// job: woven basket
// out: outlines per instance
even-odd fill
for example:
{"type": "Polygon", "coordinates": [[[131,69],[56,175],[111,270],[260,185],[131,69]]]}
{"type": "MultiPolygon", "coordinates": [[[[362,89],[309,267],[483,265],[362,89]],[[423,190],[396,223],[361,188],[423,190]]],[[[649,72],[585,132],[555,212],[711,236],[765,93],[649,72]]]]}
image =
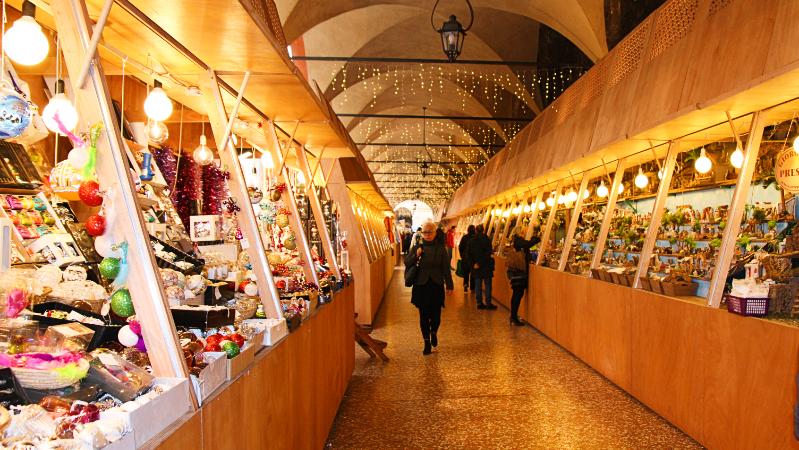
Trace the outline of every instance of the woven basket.
{"type": "Polygon", "coordinates": [[[63,378],[57,371],[22,368],[12,368],[13,373],[23,387],[31,389],[36,389],[43,390],[64,388],[73,384],[85,377],[89,369],[89,362],[82,358],[78,363],[78,366],[84,374],[80,377],[74,378],[63,378]]]}

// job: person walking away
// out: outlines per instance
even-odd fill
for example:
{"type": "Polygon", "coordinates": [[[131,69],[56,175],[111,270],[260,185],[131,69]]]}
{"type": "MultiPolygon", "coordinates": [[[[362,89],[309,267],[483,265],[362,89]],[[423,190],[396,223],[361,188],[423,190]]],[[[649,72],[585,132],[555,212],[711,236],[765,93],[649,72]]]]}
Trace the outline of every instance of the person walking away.
{"type": "Polygon", "coordinates": [[[455,247],[455,226],[451,226],[449,230],[447,231],[446,236],[446,248],[449,259],[451,270],[452,268],[452,257],[453,251],[455,247]]]}
{"type": "Polygon", "coordinates": [[[475,279],[475,287],[477,306],[478,309],[486,309],[493,310],[498,308],[493,304],[492,293],[493,262],[492,251],[492,244],[490,239],[485,233],[484,226],[481,224],[476,227],[476,234],[469,245],[469,258],[473,270],[472,275],[475,279]],[[482,301],[485,293],[485,303],[482,301]]]}
{"type": "Polygon", "coordinates": [[[422,227],[418,227],[412,238],[411,243],[411,248],[413,248],[420,243],[421,243],[422,237],[421,230],[422,232],[422,227]]]}
{"type": "Polygon", "coordinates": [[[429,355],[432,351],[432,347],[437,347],[438,342],[437,335],[441,320],[441,310],[444,306],[445,300],[445,285],[447,291],[453,291],[453,283],[445,246],[436,239],[436,228],[434,222],[426,222],[422,228],[422,241],[411,249],[405,260],[406,270],[411,266],[418,265],[416,278],[412,287],[411,303],[419,309],[420,326],[424,344],[423,355],[429,355]]]}
{"type": "Polygon", "coordinates": [[[458,245],[463,274],[463,281],[464,293],[468,292],[470,288],[474,291],[474,279],[471,275],[472,271],[472,265],[468,257],[469,249],[469,245],[475,234],[475,225],[469,225],[467,229],[467,233],[462,237],[458,245]]]}
{"type": "Polygon", "coordinates": [[[406,227],[403,231],[402,236],[402,252],[403,254],[407,254],[411,246],[412,234],[410,229],[406,227]]]}
{"type": "Polygon", "coordinates": [[[515,234],[513,240],[512,248],[507,260],[507,274],[512,290],[510,317],[510,325],[522,326],[525,324],[518,318],[518,312],[521,301],[528,284],[530,257],[530,249],[540,242],[540,238],[534,237],[529,240],[524,239],[525,231],[524,227],[516,227],[515,234]]]}

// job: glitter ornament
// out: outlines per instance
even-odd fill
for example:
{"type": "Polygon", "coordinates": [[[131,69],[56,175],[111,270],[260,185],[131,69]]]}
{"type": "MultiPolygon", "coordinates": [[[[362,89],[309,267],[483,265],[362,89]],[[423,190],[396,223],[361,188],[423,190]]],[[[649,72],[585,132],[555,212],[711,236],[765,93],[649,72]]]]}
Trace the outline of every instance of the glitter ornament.
{"type": "Polygon", "coordinates": [[[227,341],[223,341],[220,346],[222,350],[226,353],[228,360],[240,354],[240,346],[234,342],[229,340],[227,341]]]}
{"type": "Polygon", "coordinates": [[[87,231],[90,236],[95,237],[105,234],[106,225],[106,221],[104,216],[96,214],[89,217],[86,222],[85,226],[87,231]]]}
{"type": "Polygon", "coordinates": [[[135,314],[135,312],[130,293],[127,289],[119,289],[111,295],[111,310],[117,315],[123,318],[129,317],[135,314]]]}
{"type": "Polygon", "coordinates": [[[288,215],[281,213],[276,216],[276,218],[275,223],[281,228],[283,228],[289,225],[288,215]]]}
{"type": "Polygon", "coordinates": [[[120,269],[120,259],[116,258],[107,258],[109,257],[103,259],[100,263],[98,267],[101,275],[105,278],[111,280],[112,280],[118,276],[120,269]]]}
{"type": "Polygon", "coordinates": [[[92,180],[82,182],[78,191],[79,199],[88,206],[95,207],[102,205],[103,199],[99,185],[96,181],[92,180]]]}
{"type": "Polygon", "coordinates": [[[283,245],[286,249],[291,251],[296,249],[297,245],[295,236],[290,236],[283,240],[283,245]]]}

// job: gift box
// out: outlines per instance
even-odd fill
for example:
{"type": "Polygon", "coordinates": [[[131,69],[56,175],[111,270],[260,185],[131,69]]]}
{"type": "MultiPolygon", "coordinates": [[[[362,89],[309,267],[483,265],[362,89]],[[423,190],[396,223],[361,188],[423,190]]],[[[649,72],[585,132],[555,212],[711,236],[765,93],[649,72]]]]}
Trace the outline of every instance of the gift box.
{"type": "Polygon", "coordinates": [[[217,328],[234,324],[235,316],[235,308],[230,308],[204,305],[200,306],[184,305],[179,306],[174,306],[170,308],[172,313],[173,319],[176,325],[188,328],[197,328],[202,329],[213,328],[217,328]]]}

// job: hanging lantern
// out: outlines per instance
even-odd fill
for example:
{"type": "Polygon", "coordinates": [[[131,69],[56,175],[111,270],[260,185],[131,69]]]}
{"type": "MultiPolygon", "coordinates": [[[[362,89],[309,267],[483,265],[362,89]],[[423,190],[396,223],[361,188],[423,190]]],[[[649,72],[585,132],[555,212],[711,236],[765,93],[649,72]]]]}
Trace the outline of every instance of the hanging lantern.
{"type": "Polygon", "coordinates": [[[171,101],[164,90],[162,88],[162,83],[156,79],[154,82],[154,87],[149,93],[144,103],[144,108],[146,116],[155,121],[162,122],[171,116],[173,110],[173,106],[171,101]]]}
{"type": "Polygon", "coordinates": [[[446,56],[449,62],[454,62],[461,54],[466,33],[471,27],[474,21],[474,13],[470,1],[466,0],[470,13],[470,23],[465,29],[454,15],[450,15],[448,20],[444,23],[440,29],[436,29],[433,23],[435,12],[438,2],[438,0],[434,6],[431,16],[431,24],[434,30],[441,35],[442,49],[446,56]]]}
{"type": "Polygon", "coordinates": [[[194,160],[198,165],[202,166],[206,166],[210,164],[214,161],[214,156],[213,152],[207,145],[207,139],[204,134],[200,136],[200,144],[193,152],[192,156],[194,160]]]}
{"type": "Polygon", "coordinates": [[[59,121],[68,132],[74,130],[78,122],[78,113],[70,100],[64,95],[65,85],[64,80],[58,79],[55,86],[55,94],[49,101],[42,113],[42,118],[46,127],[52,132],[61,134],[62,132],[56,120],[56,115],[59,121]]]}
{"type": "Polygon", "coordinates": [[[41,63],[47,56],[49,52],[49,43],[39,24],[35,21],[34,17],[36,8],[32,2],[25,0],[22,4],[22,16],[14,22],[12,26],[7,30],[3,36],[3,49],[10,59],[14,62],[22,65],[31,66],[41,63]]]}
{"type": "Polygon", "coordinates": [[[145,128],[145,133],[150,143],[156,145],[160,145],[166,142],[169,136],[169,132],[167,127],[164,123],[153,120],[150,120],[145,128]]]}
{"type": "MultiPolygon", "coordinates": [[[[742,149],[738,145],[734,152],[730,156],[730,163],[734,168],[739,169],[743,166],[744,156],[742,149]]],[[[796,141],[794,141],[794,148],[796,151],[796,141]]]]}
{"type": "Polygon", "coordinates": [[[639,167],[639,171],[634,180],[634,185],[640,189],[643,189],[648,186],[649,182],[647,175],[643,173],[642,168],[639,167]]]}
{"type": "Polygon", "coordinates": [[[704,147],[701,150],[699,158],[695,161],[694,166],[695,170],[700,174],[704,174],[709,172],[712,168],[712,161],[706,155],[706,151],[704,147]]]}

